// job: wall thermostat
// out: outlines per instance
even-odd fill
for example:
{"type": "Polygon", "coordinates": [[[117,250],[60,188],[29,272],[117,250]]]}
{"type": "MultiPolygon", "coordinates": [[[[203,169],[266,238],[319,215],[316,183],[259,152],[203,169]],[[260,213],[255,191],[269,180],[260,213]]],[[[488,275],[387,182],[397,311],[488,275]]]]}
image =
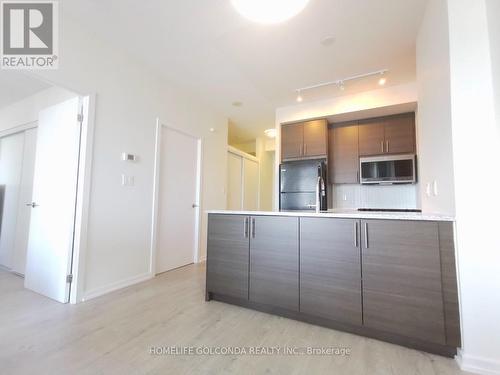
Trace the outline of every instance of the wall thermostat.
{"type": "Polygon", "coordinates": [[[133,154],[123,153],[122,154],[122,161],[130,161],[132,162],[137,160],[137,156],[133,154]]]}

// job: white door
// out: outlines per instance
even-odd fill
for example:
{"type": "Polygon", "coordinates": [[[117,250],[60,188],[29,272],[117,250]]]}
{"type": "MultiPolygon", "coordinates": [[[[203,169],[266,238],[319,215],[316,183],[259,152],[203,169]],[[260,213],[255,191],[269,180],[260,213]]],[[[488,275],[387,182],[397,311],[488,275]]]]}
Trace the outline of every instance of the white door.
{"type": "Polygon", "coordinates": [[[17,217],[15,241],[13,262],[12,271],[22,275],[25,274],[26,261],[31,213],[32,209],[26,204],[32,201],[33,185],[36,151],[37,129],[35,128],[24,131],[24,143],[23,158],[22,173],[19,192],[19,199],[17,217]]]}
{"type": "Polygon", "coordinates": [[[77,184],[81,124],[77,118],[80,106],[78,97],[40,111],[39,115],[34,179],[33,188],[33,206],[31,215],[25,281],[25,287],[43,295],[64,303],[69,302],[70,285],[67,281],[67,275],[71,272],[77,184]]]}
{"type": "Polygon", "coordinates": [[[259,192],[260,182],[259,173],[260,175],[259,167],[259,163],[255,161],[248,159],[244,158],[243,165],[243,209],[252,211],[259,209],[259,192]]]}
{"type": "Polygon", "coordinates": [[[199,140],[163,126],[161,140],[161,149],[159,199],[158,243],[156,258],[156,270],[157,274],[194,263],[195,254],[198,243],[199,194],[200,146],[199,140]]]}
{"type": "Polygon", "coordinates": [[[228,173],[227,196],[227,210],[240,210],[243,208],[242,203],[243,195],[242,197],[242,193],[243,173],[242,175],[243,167],[242,169],[243,158],[240,156],[230,152],[228,152],[228,173]]]}

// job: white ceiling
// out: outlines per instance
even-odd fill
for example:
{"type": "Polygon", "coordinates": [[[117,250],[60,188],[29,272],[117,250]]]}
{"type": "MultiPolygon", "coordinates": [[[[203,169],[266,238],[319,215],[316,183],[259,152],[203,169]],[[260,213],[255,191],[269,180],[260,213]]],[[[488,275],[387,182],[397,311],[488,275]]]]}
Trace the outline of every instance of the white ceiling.
{"type": "MultiPolygon", "coordinates": [[[[231,119],[240,141],[256,136],[265,129],[274,126],[274,114],[277,107],[293,104],[295,99],[294,90],[301,87],[385,68],[389,69],[388,86],[415,80],[415,48],[417,32],[427,0],[312,0],[301,14],[282,24],[267,26],[252,23],[244,19],[233,9],[229,0],[85,0],[66,0],[63,8],[80,19],[91,19],[92,32],[126,52],[142,59],[169,80],[195,92],[207,103],[231,119]],[[333,36],[337,39],[333,45],[325,48],[320,41],[327,36],[333,36]],[[231,105],[236,101],[244,103],[240,108],[231,105]]],[[[304,101],[369,90],[376,87],[376,79],[366,79],[348,85],[344,93],[333,87],[304,93],[304,101]]]]}
{"type": "Polygon", "coordinates": [[[9,70],[0,70],[0,109],[23,99],[34,94],[50,87],[49,85],[21,72],[9,70]]]}

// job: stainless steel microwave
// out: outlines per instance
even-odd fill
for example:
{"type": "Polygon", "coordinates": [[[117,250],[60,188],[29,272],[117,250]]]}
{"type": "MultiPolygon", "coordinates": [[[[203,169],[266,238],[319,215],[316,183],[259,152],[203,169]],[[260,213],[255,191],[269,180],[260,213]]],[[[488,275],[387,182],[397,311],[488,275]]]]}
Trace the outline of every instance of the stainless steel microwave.
{"type": "Polygon", "coordinates": [[[407,155],[397,155],[370,157],[366,157],[360,158],[360,180],[361,184],[413,184],[417,182],[416,161],[416,155],[412,154],[407,155]]]}

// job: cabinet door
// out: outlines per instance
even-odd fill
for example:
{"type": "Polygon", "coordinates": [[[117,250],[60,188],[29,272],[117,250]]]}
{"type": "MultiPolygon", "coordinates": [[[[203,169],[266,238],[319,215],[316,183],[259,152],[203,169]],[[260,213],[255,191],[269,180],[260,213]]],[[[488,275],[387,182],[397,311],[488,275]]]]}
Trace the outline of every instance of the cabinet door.
{"type": "Polygon", "coordinates": [[[363,228],[362,255],[364,326],[383,331],[438,344],[445,344],[445,335],[440,260],[438,224],[433,222],[422,222],[379,220],[362,221],[363,228]]]}
{"type": "Polygon", "coordinates": [[[358,220],[321,218],[300,218],[300,312],[333,320],[338,322],[358,325],[362,324],[361,269],[358,231],[360,223],[358,220]]]}
{"type": "Polygon", "coordinates": [[[390,154],[415,153],[415,137],[416,139],[415,130],[415,118],[414,114],[387,118],[386,120],[385,129],[385,152],[390,154]]]}
{"type": "Polygon", "coordinates": [[[259,216],[251,218],[252,224],[250,247],[250,301],[294,311],[299,311],[299,253],[298,230],[298,218],[291,217],[259,216]]]}
{"type": "Polygon", "coordinates": [[[209,292],[242,299],[248,299],[249,254],[249,230],[248,225],[249,219],[247,216],[235,215],[218,215],[210,214],[208,222],[207,275],[207,292],[209,292]]]}
{"type": "Polygon", "coordinates": [[[328,125],[326,120],[317,120],[315,121],[311,121],[304,123],[304,151],[303,153],[305,157],[318,157],[327,155],[328,141],[328,125]]]}
{"type": "Polygon", "coordinates": [[[385,126],[382,120],[376,119],[378,120],[374,120],[364,121],[359,123],[359,156],[366,156],[383,154],[385,149],[384,140],[385,140],[384,135],[385,126]]]}
{"type": "Polygon", "coordinates": [[[359,163],[358,140],[358,126],[357,125],[340,126],[330,129],[330,181],[335,184],[359,183],[359,163]]]}
{"type": "Polygon", "coordinates": [[[303,123],[296,124],[284,125],[281,128],[281,148],[282,160],[292,159],[296,159],[302,157],[303,153],[303,144],[304,138],[303,129],[303,123]]]}

